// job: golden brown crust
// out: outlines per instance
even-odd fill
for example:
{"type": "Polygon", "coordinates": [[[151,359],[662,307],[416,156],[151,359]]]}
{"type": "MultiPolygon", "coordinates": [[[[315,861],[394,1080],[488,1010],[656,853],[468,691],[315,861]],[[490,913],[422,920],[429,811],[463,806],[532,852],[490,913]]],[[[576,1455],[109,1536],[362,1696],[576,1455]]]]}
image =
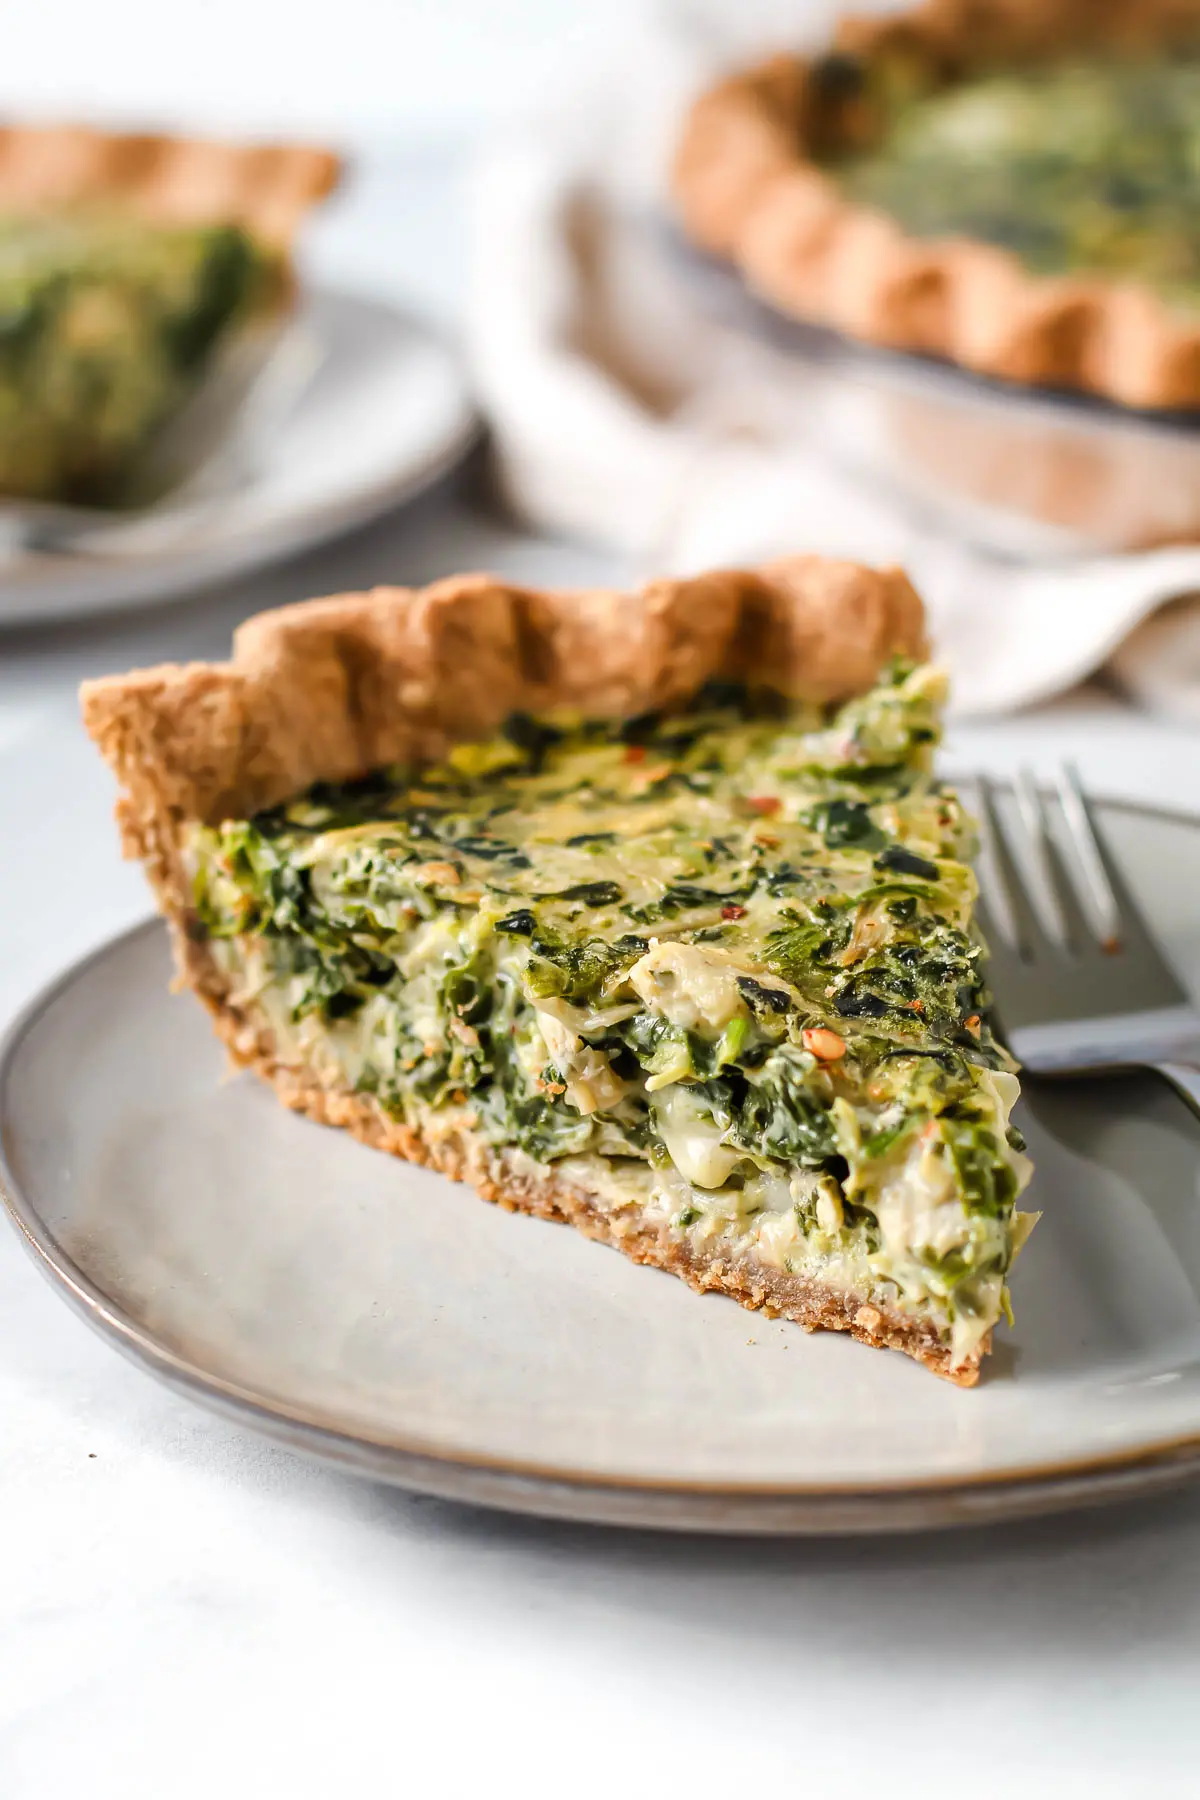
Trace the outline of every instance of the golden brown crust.
{"type": "Polygon", "coordinates": [[[466,1134],[432,1137],[398,1125],[367,1098],[331,1089],[279,1061],[269,1034],[242,1016],[194,924],[180,841],[190,823],[246,815],[324,780],[345,780],[392,761],[433,759],[456,740],[488,734],[513,710],[568,706],[616,717],[683,700],[715,674],[747,679],[821,701],[841,700],[869,686],[890,654],[926,652],[922,603],[902,573],[798,556],[749,570],[653,582],[639,594],[538,592],[479,575],[453,578],[423,590],[383,589],[319,600],[260,615],[238,628],[231,662],[158,668],[83,684],[84,723],[121,784],[118,812],[126,855],[142,859],[170,928],[181,980],[200,994],[235,1059],[270,1081],[285,1104],[399,1155],[471,1181],[487,1199],[547,1217],[564,1218],[629,1255],[807,1326],[849,1331],[869,1344],[895,1347],[963,1385],[977,1379],[978,1356],[955,1368],[933,1332],[897,1313],[757,1265],[701,1257],[657,1222],[613,1218],[589,1195],[547,1173],[539,1179],[466,1134]]]}
{"type": "Polygon", "coordinates": [[[421,590],[383,588],[285,607],[250,618],[237,630],[231,662],[162,666],[84,684],[80,694],[85,722],[135,810],[173,830],[183,820],[213,821],[250,814],[304,790],[316,781],[344,781],[395,761],[434,759],[456,740],[489,735],[513,711],[567,706],[618,717],[681,701],[716,674],[773,685],[800,697],[832,702],[868,688],[889,655],[925,653],[922,603],[903,573],[813,557],[792,557],[760,567],[652,582],[639,593],[536,591],[480,574],[453,577],[421,590]]]}
{"type": "MultiPolygon", "coordinates": [[[[942,356],[985,375],[1029,385],[1081,389],[1136,408],[1188,409],[1200,406],[1200,323],[1134,281],[1035,275],[1010,253],[968,239],[914,240],[885,215],[848,200],[817,164],[831,126],[808,60],[784,55],[726,80],[699,98],[688,115],[675,158],[672,184],[685,228],[700,246],[735,263],[752,288],[782,310],[878,344],[942,356]]],[[[832,47],[866,59],[909,57],[943,80],[998,59],[1031,60],[1075,47],[1154,45],[1200,27],[1198,0],[930,0],[896,17],[843,20],[832,47]]]]}
{"type": "Polygon", "coordinates": [[[235,144],[157,134],[110,133],[84,126],[12,126],[0,130],[0,210],[34,211],[85,206],[118,206],[165,223],[226,223],[242,225],[266,243],[288,247],[304,214],[335,187],[343,166],[337,154],[319,147],[279,143],[235,144]]]}

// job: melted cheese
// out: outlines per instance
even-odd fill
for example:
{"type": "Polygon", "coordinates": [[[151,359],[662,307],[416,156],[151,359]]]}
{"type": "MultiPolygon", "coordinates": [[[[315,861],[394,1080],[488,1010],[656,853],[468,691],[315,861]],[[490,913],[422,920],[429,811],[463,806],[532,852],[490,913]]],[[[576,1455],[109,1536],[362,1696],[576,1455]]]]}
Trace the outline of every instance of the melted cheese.
{"type": "Polygon", "coordinates": [[[733,954],[707,944],[656,941],[629,973],[629,981],[646,1005],[670,1022],[685,1029],[719,1033],[734,1017],[747,1011],[738,986],[739,973],[744,972],[733,954]]]}
{"type": "Polygon", "coordinates": [[[564,1080],[566,1100],[583,1115],[617,1109],[628,1087],[615,1073],[607,1056],[600,1050],[588,1045],[549,1011],[539,1008],[535,1011],[537,1026],[553,1066],[564,1080]]]}
{"type": "Polygon", "coordinates": [[[723,1143],[721,1130],[687,1087],[677,1084],[664,1089],[656,1097],[654,1112],[656,1126],[673,1162],[687,1182],[706,1190],[722,1188],[736,1167],[745,1160],[744,1152],[723,1143]]]}

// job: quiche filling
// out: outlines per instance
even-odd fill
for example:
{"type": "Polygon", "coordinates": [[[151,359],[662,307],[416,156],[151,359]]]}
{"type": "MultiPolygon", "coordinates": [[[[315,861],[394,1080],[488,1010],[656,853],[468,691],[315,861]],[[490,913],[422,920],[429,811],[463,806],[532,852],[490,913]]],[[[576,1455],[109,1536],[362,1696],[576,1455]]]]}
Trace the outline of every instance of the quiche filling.
{"type": "Polygon", "coordinates": [[[617,721],[516,715],[496,740],[461,745],[433,768],[390,768],[349,786],[321,787],[258,817],[192,828],[187,848],[198,934],[233,989],[231,1004],[271,1036],[281,1059],[377,1103],[427,1135],[466,1129],[524,1172],[552,1171],[613,1213],[635,1208],[693,1250],[838,1288],[926,1324],[957,1360],[972,1353],[1007,1306],[1006,1275],[1031,1220],[1014,1209],[1029,1168],[1009,1116],[1018,1082],[987,1027],[979,948],[967,933],[975,883],[966,862],[972,834],[956,797],[930,772],[944,682],[935,670],[897,662],[873,691],[832,711],[710,685],[684,711],[617,721]]]}
{"type": "Polygon", "coordinates": [[[236,327],[282,295],[280,260],[236,226],[163,226],[126,217],[81,213],[46,217],[0,217],[0,493],[21,498],[95,505],[119,505],[126,499],[136,460],[202,380],[218,347],[236,327]]]}
{"type": "Polygon", "coordinates": [[[831,169],[851,199],[886,212],[917,238],[965,237],[1003,247],[1039,274],[1136,278],[1186,311],[1200,309],[1200,46],[1170,56],[1074,60],[985,73],[930,90],[897,66],[868,70],[848,57],[827,58],[822,79],[831,112],[831,169]]]}

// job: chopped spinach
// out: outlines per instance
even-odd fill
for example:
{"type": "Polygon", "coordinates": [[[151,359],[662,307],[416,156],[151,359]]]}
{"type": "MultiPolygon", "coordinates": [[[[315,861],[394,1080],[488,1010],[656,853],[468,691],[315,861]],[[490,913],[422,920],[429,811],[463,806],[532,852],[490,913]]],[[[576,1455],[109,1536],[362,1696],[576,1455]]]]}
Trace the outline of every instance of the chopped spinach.
{"type": "Polygon", "coordinates": [[[909,875],[931,882],[939,879],[939,870],[936,864],[900,846],[892,845],[885,850],[875,860],[874,866],[877,871],[909,875]]]}
{"type": "Polygon", "coordinates": [[[531,937],[537,928],[537,920],[535,915],[530,909],[518,909],[496,921],[494,929],[501,934],[524,937],[531,937]]]}
{"type": "Polygon", "coordinates": [[[788,993],[776,988],[768,987],[748,976],[739,976],[737,980],[738,989],[754,1013],[760,1015],[779,1015],[787,1013],[791,1008],[793,1003],[788,993]]]}
{"type": "Polygon", "coordinates": [[[830,848],[856,847],[866,849],[881,847],[886,843],[886,836],[872,819],[869,804],[836,797],[823,803],[809,816],[812,827],[830,848]]]}

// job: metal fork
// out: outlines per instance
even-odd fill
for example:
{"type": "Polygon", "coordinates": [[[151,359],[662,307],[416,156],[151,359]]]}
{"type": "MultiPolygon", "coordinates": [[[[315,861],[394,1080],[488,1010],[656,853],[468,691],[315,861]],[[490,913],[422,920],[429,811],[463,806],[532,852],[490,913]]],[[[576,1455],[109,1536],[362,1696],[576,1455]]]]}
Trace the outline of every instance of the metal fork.
{"type": "Polygon", "coordinates": [[[1056,783],[1058,805],[1052,808],[1028,770],[1013,781],[1014,806],[1002,810],[992,781],[979,781],[981,842],[979,923],[987,946],[999,1033],[1020,1063],[1038,1075],[1083,1076],[1146,1066],[1160,1072],[1200,1114],[1200,1014],[1167,962],[1133,897],[1072,767],[1063,766],[1056,783]]]}

